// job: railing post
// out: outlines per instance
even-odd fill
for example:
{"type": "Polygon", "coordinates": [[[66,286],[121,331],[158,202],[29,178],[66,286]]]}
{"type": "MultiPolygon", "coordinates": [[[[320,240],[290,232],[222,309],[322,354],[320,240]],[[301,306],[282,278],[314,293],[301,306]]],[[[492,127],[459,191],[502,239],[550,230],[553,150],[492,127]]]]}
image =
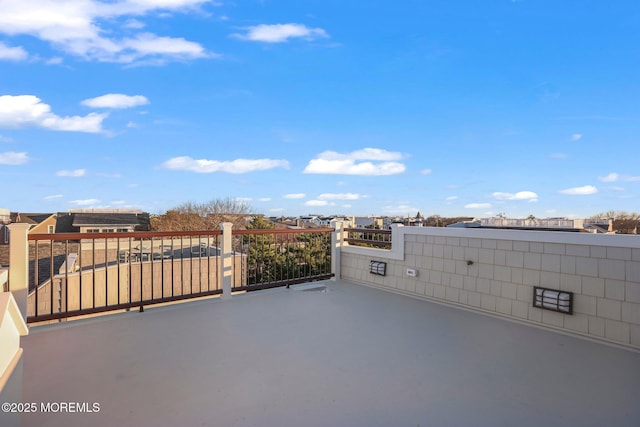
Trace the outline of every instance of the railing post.
{"type": "Polygon", "coordinates": [[[344,223],[341,221],[331,221],[334,229],[331,236],[331,272],[334,276],[330,279],[333,281],[339,280],[341,276],[341,249],[343,245],[344,241],[344,233],[343,229],[344,223]]]}
{"type": "Polygon", "coordinates": [[[233,279],[233,259],[232,234],[233,223],[225,222],[220,224],[222,232],[222,243],[221,254],[222,262],[221,275],[222,289],[223,291],[221,299],[227,299],[231,298],[231,294],[233,279]]]}
{"type": "Polygon", "coordinates": [[[404,259],[404,250],[405,252],[404,243],[404,233],[402,229],[404,225],[400,224],[392,224],[391,227],[392,234],[391,235],[391,252],[395,253],[398,258],[395,259],[404,259]]]}
{"type": "Polygon", "coordinates": [[[28,277],[29,273],[29,253],[28,236],[29,224],[21,223],[13,223],[8,225],[10,233],[9,262],[9,290],[13,295],[19,309],[26,322],[27,316],[27,306],[29,283],[28,277]]]}

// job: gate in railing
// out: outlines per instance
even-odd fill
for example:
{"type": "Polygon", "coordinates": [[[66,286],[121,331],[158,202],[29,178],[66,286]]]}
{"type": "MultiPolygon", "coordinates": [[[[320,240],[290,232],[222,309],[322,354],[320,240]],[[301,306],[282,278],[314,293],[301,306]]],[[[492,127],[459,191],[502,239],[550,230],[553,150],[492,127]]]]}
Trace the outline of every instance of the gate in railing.
{"type": "Polygon", "coordinates": [[[142,311],[144,306],[222,294],[223,273],[231,278],[231,290],[236,291],[248,291],[324,279],[331,277],[331,228],[307,230],[233,230],[231,248],[224,252],[222,231],[99,233],[29,234],[29,292],[27,306],[27,322],[39,322],[78,316],[94,315],[101,312],[138,308],[142,311]],[[224,257],[231,258],[231,271],[223,272],[224,257]]]}

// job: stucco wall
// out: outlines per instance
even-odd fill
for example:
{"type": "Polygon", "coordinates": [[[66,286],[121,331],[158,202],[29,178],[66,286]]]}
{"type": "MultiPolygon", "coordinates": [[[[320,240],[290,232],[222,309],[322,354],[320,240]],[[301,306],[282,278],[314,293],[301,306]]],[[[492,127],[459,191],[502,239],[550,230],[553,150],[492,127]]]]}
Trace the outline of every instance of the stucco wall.
{"type": "Polygon", "coordinates": [[[402,242],[390,251],[344,246],[341,255],[341,278],[456,305],[592,338],[640,349],[640,236],[504,230],[400,227],[393,231],[399,235],[394,242],[402,242]],[[534,285],[574,292],[574,315],[568,315],[533,307],[533,289],[534,285]],[[377,276],[369,273],[369,264],[371,260],[388,262],[386,276],[377,276]],[[406,268],[417,269],[417,278],[407,277],[406,268]]]}

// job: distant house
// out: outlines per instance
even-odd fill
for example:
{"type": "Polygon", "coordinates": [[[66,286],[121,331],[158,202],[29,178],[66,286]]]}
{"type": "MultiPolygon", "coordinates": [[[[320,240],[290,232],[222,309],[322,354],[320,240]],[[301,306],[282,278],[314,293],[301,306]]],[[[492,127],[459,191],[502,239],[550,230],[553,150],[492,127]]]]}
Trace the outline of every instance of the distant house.
{"type": "Polygon", "coordinates": [[[608,220],[595,221],[580,219],[570,219],[561,217],[547,218],[542,219],[533,217],[525,218],[492,217],[488,218],[477,219],[470,221],[462,221],[452,224],[446,226],[451,227],[476,228],[545,231],[580,232],[585,232],[601,234],[613,234],[612,221],[608,220]]]}
{"type": "Polygon", "coordinates": [[[354,224],[354,228],[379,228],[383,225],[382,220],[376,217],[372,216],[362,217],[364,216],[355,216],[353,219],[354,224]]]}
{"type": "Polygon", "coordinates": [[[53,213],[32,213],[10,212],[8,216],[3,212],[6,210],[0,210],[0,245],[8,245],[10,239],[8,225],[10,223],[24,223],[30,225],[28,232],[35,234],[47,234],[55,233],[56,225],[57,215],[53,213]]]}
{"type": "Polygon", "coordinates": [[[0,208],[0,245],[4,245],[8,244],[9,238],[9,230],[6,226],[11,222],[10,211],[7,209],[0,208]]]}
{"type": "Polygon", "coordinates": [[[28,232],[32,234],[77,233],[99,233],[145,231],[150,231],[150,221],[149,214],[141,211],[130,211],[110,210],[100,211],[96,210],[86,211],[74,211],[54,213],[34,213],[10,212],[5,209],[0,209],[0,246],[9,244],[10,238],[8,224],[13,223],[25,223],[30,225],[28,232]]]}
{"type": "Polygon", "coordinates": [[[108,233],[123,232],[146,231],[150,231],[150,218],[148,213],[140,211],[104,210],[93,210],[89,211],[70,211],[66,213],[59,213],[55,232],[62,233],[78,232],[83,233],[108,233]]]}

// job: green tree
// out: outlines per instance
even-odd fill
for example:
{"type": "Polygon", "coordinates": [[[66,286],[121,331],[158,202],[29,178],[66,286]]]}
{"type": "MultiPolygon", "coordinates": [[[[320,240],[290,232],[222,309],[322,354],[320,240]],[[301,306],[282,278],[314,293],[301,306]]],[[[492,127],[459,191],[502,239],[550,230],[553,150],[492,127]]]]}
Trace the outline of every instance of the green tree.
{"type": "Polygon", "coordinates": [[[296,235],[296,243],[293,247],[296,254],[296,262],[300,276],[313,276],[323,274],[330,272],[331,266],[331,236],[326,233],[306,233],[296,235]]]}
{"type": "Polygon", "coordinates": [[[243,252],[248,254],[247,284],[251,285],[293,280],[300,278],[330,273],[331,234],[326,233],[316,233],[310,232],[300,233],[286,232],[282,233],[268,232],[276,227],[271,222],[262,216],[256,216],[246,228],[256,233],[242,235],[243,252]]]}
{"type": "Polygon", "coordinates": [[[273,224],[263,216],[257,216],[248,224],[247,229],[256,231],[256,233],[242,236],[242,241],[244,252],[248,254],[247,267],[248,265],[247,278],[247,285],[270,283],[281,279],[278,277],[282,275],[282,271],[283,257],[279,250],[274,233],[258,233],[257,230],[272,230],[275,228],[273,224]]]}

